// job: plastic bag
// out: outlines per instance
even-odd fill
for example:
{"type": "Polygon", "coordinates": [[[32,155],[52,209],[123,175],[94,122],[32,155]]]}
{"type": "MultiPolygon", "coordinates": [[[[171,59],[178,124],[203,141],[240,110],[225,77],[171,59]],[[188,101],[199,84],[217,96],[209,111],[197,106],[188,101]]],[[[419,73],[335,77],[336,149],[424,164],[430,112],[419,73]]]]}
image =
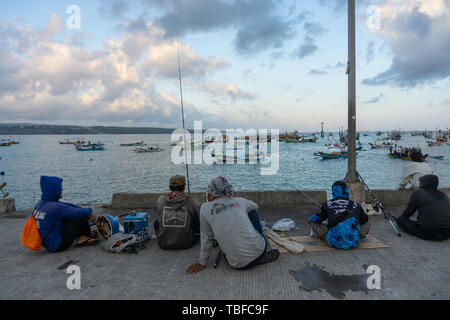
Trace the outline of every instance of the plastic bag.
{"type": "Polygon", "coordinates": [[[295,223],[292,219],[286,218],[284,218],[274,223],[273,227],[272,225],[272,230],[277,231],[289,231],[294,228],[295,228],[295,223]]]}

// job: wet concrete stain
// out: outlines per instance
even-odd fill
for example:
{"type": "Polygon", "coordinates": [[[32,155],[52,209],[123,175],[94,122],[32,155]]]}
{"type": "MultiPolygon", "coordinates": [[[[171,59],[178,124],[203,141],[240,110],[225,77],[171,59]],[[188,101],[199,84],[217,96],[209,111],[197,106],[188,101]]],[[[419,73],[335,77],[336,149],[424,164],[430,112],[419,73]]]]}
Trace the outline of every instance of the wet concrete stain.
{"type": "Polygon", "coordinates": [[[367,280],[370,274],[356,275],[339,275],[330,273],[317,266],[306,263],[305,268],[296,271],[290,270],[289,272],[297,281],[301,282],[301,286],[299,288],[308,292],[317,291],[326,291],[332,296],[338,299],[344,299],[347,291],[362,292],[368,293],[369,289],[367,287],[367,280]]]}
{"type": "Polygon", "coordinates": [[[78,260],[72,259],[68,261],[56,269],[60,270],[64,270],[68,268],[69,266],[78,262],[80,261],[78,260]]]}

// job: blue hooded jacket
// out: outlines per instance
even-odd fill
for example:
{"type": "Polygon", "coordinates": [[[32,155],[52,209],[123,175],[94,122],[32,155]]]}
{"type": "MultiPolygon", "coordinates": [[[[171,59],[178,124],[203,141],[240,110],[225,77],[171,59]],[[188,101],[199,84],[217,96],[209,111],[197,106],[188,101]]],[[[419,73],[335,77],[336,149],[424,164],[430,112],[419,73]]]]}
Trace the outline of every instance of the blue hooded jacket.
{"type": "Polygon", "coordinates": [[[82,208],[68,203],[58,202],[61,197],[63,179],[56,177],[52,177],[42,176],[40,182],[42,194],[41,199],[36,206],[33,212],[39,232],[43,242],[43,246],[49,251],[53,252],[57,250],[61,242],[61,234],[63,225],[61,220],[67,218],[84,218],[89,217],[92,213],[92,209],[88,208],[82,208]]]}
{"type": "Polygon", "coordinates": [[[329,230],[327,234],[327,241],[330,246],[340,249],[351,249],[358,246],[360,241],[359,236],[360,226],[368,222],[368,217],[362,208],[358,203],[349,201],[350,194],[348,187],[344,182],[338,181],[333,184],[332,189],[333,199],[327,202],[322,205],[320,211],[309,218],[309,221],[313,223],[321,223],[326,220],[328,220],[328,226],[329,230]]]}

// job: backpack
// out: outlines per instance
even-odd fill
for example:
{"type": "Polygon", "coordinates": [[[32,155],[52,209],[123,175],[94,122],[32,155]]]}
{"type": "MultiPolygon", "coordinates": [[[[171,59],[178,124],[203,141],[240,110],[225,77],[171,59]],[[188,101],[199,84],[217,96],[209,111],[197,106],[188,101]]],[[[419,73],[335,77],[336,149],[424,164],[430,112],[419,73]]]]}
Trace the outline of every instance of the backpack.
{"type": "MultiPolygon", "coordinates": [[[[21,238],[21,242],[24,246],[33,251],[39,251],[43,246],[43,242],[37,226],[36,221],[34,215],[40,208],[42,205],[38,209],[34,208],[33,213],[27,221],[23,229],[21,238]]],[[[47,237],[50,232],[53,229],[51,228],[48,233],[47,237]]]]}
{"type": "Polygon", "coordinates": [[[339,249],[347,250],[352,249],[358,246],[360,242],[360,236],[359,238],[360,228],[360,223],[353,217],[346,220],[333,227],[328,231],[326,239],[329,245],[334,248],[339,249]]]}
{"type": "Polygon", "coordinates": [[[21,238],[21,242],[24,246],[33,251],[37,251],[41,249],[42,247],[42,239],[40,235],[39,231],[37,227],[35,217],[32,215],[27,221],[23,229],[21,238]]]}

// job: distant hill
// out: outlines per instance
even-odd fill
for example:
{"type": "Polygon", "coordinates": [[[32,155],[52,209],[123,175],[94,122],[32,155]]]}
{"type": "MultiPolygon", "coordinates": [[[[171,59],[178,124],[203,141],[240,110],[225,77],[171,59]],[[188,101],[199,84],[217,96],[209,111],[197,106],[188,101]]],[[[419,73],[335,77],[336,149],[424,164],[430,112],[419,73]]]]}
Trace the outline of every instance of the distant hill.
{"type": "Polygon", "coordinates": [[[82,135],[105,134],[170,134],[176,129],[139,127],[111,127],[97,126],[89,127],[69,125],[57,125],[35,124],[28,124],[24,123],[22,124],[0,124],[0,135],[82,135]]]}

